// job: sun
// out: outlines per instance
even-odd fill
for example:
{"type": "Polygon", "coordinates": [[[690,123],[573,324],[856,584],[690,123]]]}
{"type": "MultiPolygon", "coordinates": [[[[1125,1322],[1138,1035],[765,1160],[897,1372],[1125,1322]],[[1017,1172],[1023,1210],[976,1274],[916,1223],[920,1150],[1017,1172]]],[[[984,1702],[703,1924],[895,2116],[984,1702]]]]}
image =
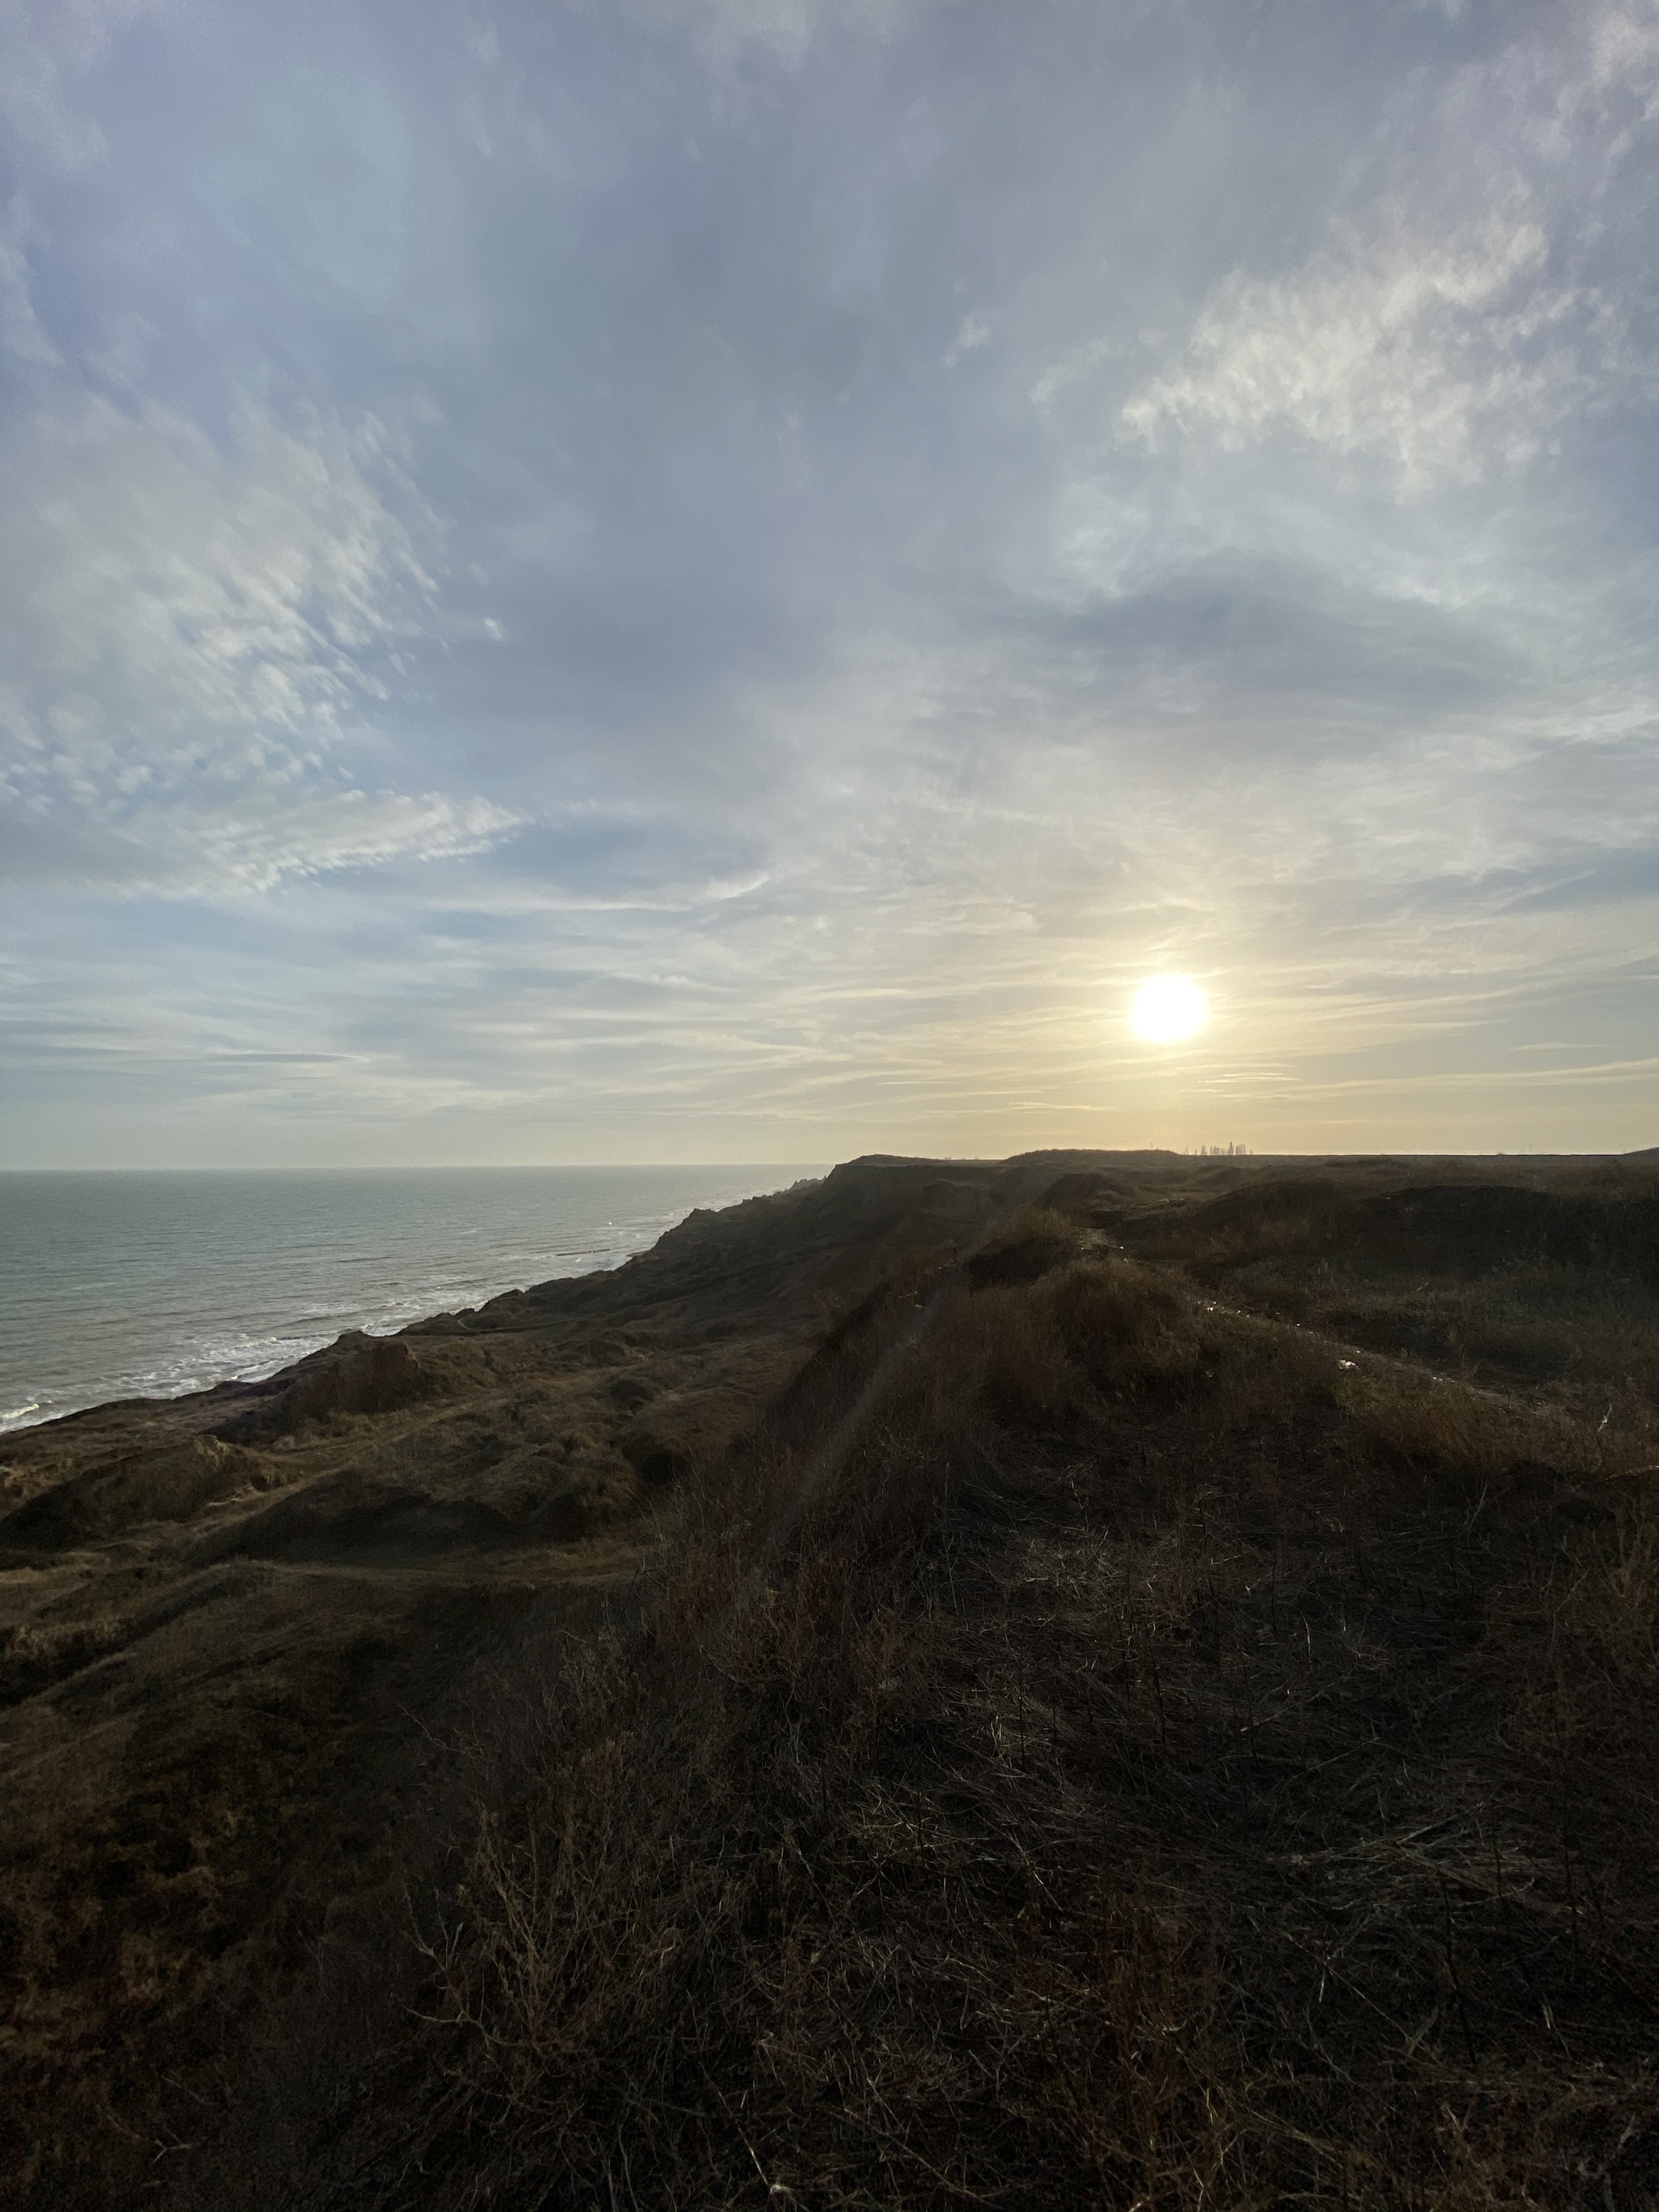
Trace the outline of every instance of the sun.
{"type": "Polygon", "coordinates": [[[1130,1012],[1130,1025],[1137,1036],[1149,1042],[1175,1042],[1192,1036],[1205,1024],[1209,1009],[1206,994],[1188,975],[1164,975],[1148,979],[1136,993],[1130,1012]]]}

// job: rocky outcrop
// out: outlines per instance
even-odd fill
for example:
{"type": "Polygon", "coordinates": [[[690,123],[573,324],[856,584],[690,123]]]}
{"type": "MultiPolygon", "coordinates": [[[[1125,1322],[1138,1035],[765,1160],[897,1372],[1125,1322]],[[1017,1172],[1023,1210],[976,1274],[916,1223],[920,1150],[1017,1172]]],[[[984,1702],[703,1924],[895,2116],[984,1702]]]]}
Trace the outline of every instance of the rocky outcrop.
{"type": "Polygon", "coordinates": [[[360,1331],[346,1332],[331,1346],[296,1363],[267,1388],[252,1406],[221,1425],[220,1434],[227,1438],[289,1436],[308,1422],[324,1421],[340,1415],[380,1415],[401,1410],[437,1395],[442,1386],[437,1375],[399,1338],[375,1338],[360,1331]]]}

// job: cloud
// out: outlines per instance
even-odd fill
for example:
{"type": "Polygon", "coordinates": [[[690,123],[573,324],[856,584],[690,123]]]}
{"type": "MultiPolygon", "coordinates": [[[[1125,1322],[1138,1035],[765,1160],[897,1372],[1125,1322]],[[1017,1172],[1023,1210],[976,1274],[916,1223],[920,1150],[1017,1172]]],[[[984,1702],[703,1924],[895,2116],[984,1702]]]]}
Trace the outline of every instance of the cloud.
{"type": "Polygon", "coordinates": [[[364,790],[352,778],[362,728],[400,690],[401,651],[431,630],[435,586],[431,520],[408,488],[400,441],[376,417],[279,423],[270,411],[243,404],[222,442],[155,402],[126,411],[100,396],[37,416],[9,548],[8,680],[0,704],[9,743],[3,787],[15,817],[12,866],[17,876],[173,897],[251,896],[295,878],[480,854],[525,823],[523,811],[478,797],[364,790]]]}
{"type": "Polygon", "coordinates": [[[62,171],[76,172],[100,161],[107,151],[105,135],[95,121],[87,116],[76,96],[76,79],[106,58],[117,35],[132,23],[161,14],[164,0],[4,0],[0,8],[0,37],[8,61],[0,76],[0,112],[12,146],[62,171]]]}
{"type": "Polygon", "coordinates": [[[61,357],[40,325],[30,293],[27,251],[30,217],[21,193],[14,193],[0,211],[0,349],[21,363],[50,367],[61,366],[61,357]]]}
{"type": "Polygon", "coordinates": [[[926,0],[625,0],[630,12],[660,32],[687,37],[706,64],[725,75],[757,53],[763,54],[789,70],[799,70],[815,37],[841,30],[866,37],[890,35],[926,0]]]}
{"type": "Polygon", "coordinates": [[[1579,72],[1567,74],[1557,94],[1557,112],[1565,125],[1579,127],[1604,110],[1610,95],[1626,94],[1630,107],[1616,119],[1622,142],[1617,149],[1622,154],[1635,131],[1659,118],[1659,9],[1651,0],[1638,0],[1635,5],[1606,5],[1589,12],[1586,27],[1584,64],[1579,72]]]}
{"type": "Polygon", "coordinates": [[[1119,411],[1121,433],[1156,451],[1173,438],[1207,440],[1236,453],[1279,430],[1340,455],[1379,458],[1408,493],[1522,466],[1533,459],[1586,386],[1579,351],[1601,319],[1600,303],[1549,280],[1547,235],[1524,198],[1520,197],[1448,240],[1422,239],[1403,210],[1393,209],[1367,237],[1346,226],[1334,244],[1283,280],[1229,276],[1203,306],[1180,357],[1133,392],[1119,411]]]}
{"type": "Polygon", "coordinates": [[[177,898],[258,896],[288,879],[386,866],[398,860],[427,863],[476,854],[491,848],[520,825],[526,817],[486,800],[346,789],[298,794],[270,789],[240,792],[216,805],[200,799],[140,806],[115,823],[79,823],[63,836],[30,823],[12,831],[10,866],[16,879],[46,878],[106,892],[177,898]]]}
{"type": "MultiPolygon", "coordinates": [[[[1329,222],[1327,241],[1288,271],[1270,276],[1235,268],[1212,287],[1175,352],[1121,401],[1117,434],[1154,453],[1186,444],[1237,453],[1279,435],[1340,460],[1374,460],[1406,495],[1517,474],[1551,446],[1568,418],[1654,386],[1659,362],[1632,334],[1622,270],[1591,273],[1614,218],[1644,201],[1629,194],[1627,171],[1659,109],[1659,9],[1600,7],[1565,19],[1565,36],[1528,35],[1452,75],[1431,115],[1424,176],[1329,222]]],[[[1032,390],[1040,404],[1109,356],[1109,348],[1081,346],[1052,366],[1032,390]]]]}
{"type": "Polygon", "coordinates": [[[218,814],[139,815],[123,823],[123,832],[149,855],[176,855],[178,866],[161,870],[153,887],[175,892],[193,875],[204,891],[234,888],[245,893],[267,891],[285,878],[382,866],[397,860],[430,862],[472,855],[488,850],[522,823],[524,817],[483,799],[458,800],[434,792],[416,796],[351,790],[323,793],[256,814],[246,807],[222,810],[218,814]]]}
{"type": "Polygon", "coordinates": [[[91,394],[35,419],[29,447],[15,466],[9,597],[13,681],[34,697],[27,750],[89,798],[112,787],[129,793],[172,772],[212,773],[315,757],[351,707],[385,690],[374,659],[416,629],[434,586],[411,532],[366,472],[387,457],[390,440],[373,417],[349,429],[336,420],[286,430],[266,411],[242,407],[222,447],[196,425],[152,402],[131,413],[91,394]]]}
{"type": "Polygon", "coordinates": [[[942,357],[942,365],[953,369],[967,354],[988,345],[992,334],[991,325],[982,315],[970,313],[963,317],[951,346],[942,357]]]}
{"type": "Polygon", "coordinates": [[[470,849],[514,817],[447,800],[364,797],[329,767],[349,727],[391,696],[402,647],[429,622],[434,591],[428,520],[402,481],[397,439],[374,417],[280,424],[269,411],[242,405],[223,442],[154,402],[128,411],[94,394],[39,416],[14,483],[8,561],[8,798],[27,819],[66,809],[116,831],[124,848],[151,848],[163,872],[189,849],[192,880],[216,861],[238,886],[308,869],[364,864],[380,854],[470,849]],[[307,783],[331,772],[337,788],[307,791],[307,783]]]}

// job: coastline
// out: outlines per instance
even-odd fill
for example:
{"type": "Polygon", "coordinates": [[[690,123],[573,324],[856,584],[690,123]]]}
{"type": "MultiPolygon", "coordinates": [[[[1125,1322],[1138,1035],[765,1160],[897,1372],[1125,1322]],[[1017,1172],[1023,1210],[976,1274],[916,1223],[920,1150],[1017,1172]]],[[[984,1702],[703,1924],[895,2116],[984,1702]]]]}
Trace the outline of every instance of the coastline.
{"type": "Polygon", "coordinates": [[[0,1437],[117,1400],[169,1401],[234,1379],[264,1380],[350,1330],[387,1336],[436,1311],[623,1264],[697,1204],[725,1204],[811,1171],[799,1166],[751,1166],[627,1170],[502,1170],[222,1173],[0,1176],[8,1254],[0,1297],[0,1437]]]}
{"type": "MultiPolygon", "coordinates": [[[[1103,1942],[1152,1959],[1174,2019],[1221,2024],[1185,2055],[1198,2132],[1236,2096],[1227,2055],[1267,2025],[1255,1992],[1290,1990],[1287,2039],[1249,2059],[1289,2118],[1250,2153],[1285,2195],[1340,2195],[1340,2166],[1296,2166],[1331,2082],[1318,1978],[1333,1918],[1378,1936],[1350,1949],[1352,2098],[1339,2117],[1375,2160],[1416,2156],[1468,2062],[1434,1940],[1452,1894],[1465,1986],[1522,2038],[1517,2096],[1570,2034],[1603,2106],[1643,2089],[1629,1961],[1656,1956],[1647,1825],[1626,1817],[1650,1771],[1604,1692],[1625,1641],[1559,1672],[1596,1620],[1631,1618],[1630,1561],[1652,1554],[1659,1416],[1659,1179],[1653,1163],[1246,1163],[1056,1152],[1000,1163],[860,1159],[797,1188],[691,1214],[623,1264],[427,1316],[388,1338],[349,1332],[272,1376],[164,1401],[106,1403],[9,1436],[0,1458],[0,1759],[11,1812],[0,1846],[15,2096],[0,2116],[0,2179],[52,2210],[139,2200],[161,2157],[181,2208],[453,2204],[539,2157],[499,2057],[522,2047],[568,2103],[555,2145],[574,2144],[622,2074],[648,2087],[620,2120],[646,2202],[679,2188],[650,2161],[712,2077],[695,2154],[719,2179],[682,2202],[741,2202],[754,2129],[775,2172],[876,2172],[880,2132],[816,2090],[812,2054],[839,2046],[896,2097],[884,1957],[904,1960],[908,2048],[950,2021],[965,2090],[929,2075],[933,2137],[969,2142],[992,2195],[1043,2173],[1046,2203],[1086,2195],[1055,2089],[1076,2070],[1009,2002],[1097,1984],[1103,1942]],[[1501,1899],[1471,1884],[1467,1808],[1492,1802],[1494,1668],[1512,1697],[1501,1899]],[[1035,2130],[1012,2153],[969,2078],[982,2051],[1006,2051],[1035,2130]],[[1536,1681],[1579,1701],[1571,1776],[1526,1720],[1536,1681]],[[566,1928],[574,1895],[601,1948],[518,1959],[516,1930],[566,1928]],[[685,2040],[713,2001],[741,2028],[726,2057],[685,2040]],[[1507,1944],[1554,2014],[1516,2009],[1507,1944]],[[1566,1778],[1580,1818],[1569,1865],[1553,1824],[1566,1778]],[[765,2100],[734,2132],[720,2118],[757,2081],[765,2100]],[[750,2063],[759,2038],[789,2061],[775,2077],[750,2063]],[[1603,1941],[1574,1900],[1607,1898],[1603,1941]],[[662,2053],[685,2069],[652,2104],[662,2053]]],[[[605,2201],[591,2161],[568,2193],[605,2201]]]]}

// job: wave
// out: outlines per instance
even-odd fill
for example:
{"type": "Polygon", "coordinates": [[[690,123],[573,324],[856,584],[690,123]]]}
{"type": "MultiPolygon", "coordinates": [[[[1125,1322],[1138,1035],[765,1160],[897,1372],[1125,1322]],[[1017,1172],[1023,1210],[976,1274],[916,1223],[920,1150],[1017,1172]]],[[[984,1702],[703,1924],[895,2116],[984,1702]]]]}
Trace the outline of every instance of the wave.
{"type": "Polygon", "coordinates": [[[122,1398],[173,1398],[229,1380],[261,1380],[353,1328],[386,1334],[439,1311],[471,1309],[508,1291],[614,1267],[648,1247],[696,1206],[721,1206],[788,1182],[799,1170],[765,1167],[331,1171],[315,1176],[231,1173],[0,1176],[6,1267],[0,1290],[0,1434],[122,1398]]]}

